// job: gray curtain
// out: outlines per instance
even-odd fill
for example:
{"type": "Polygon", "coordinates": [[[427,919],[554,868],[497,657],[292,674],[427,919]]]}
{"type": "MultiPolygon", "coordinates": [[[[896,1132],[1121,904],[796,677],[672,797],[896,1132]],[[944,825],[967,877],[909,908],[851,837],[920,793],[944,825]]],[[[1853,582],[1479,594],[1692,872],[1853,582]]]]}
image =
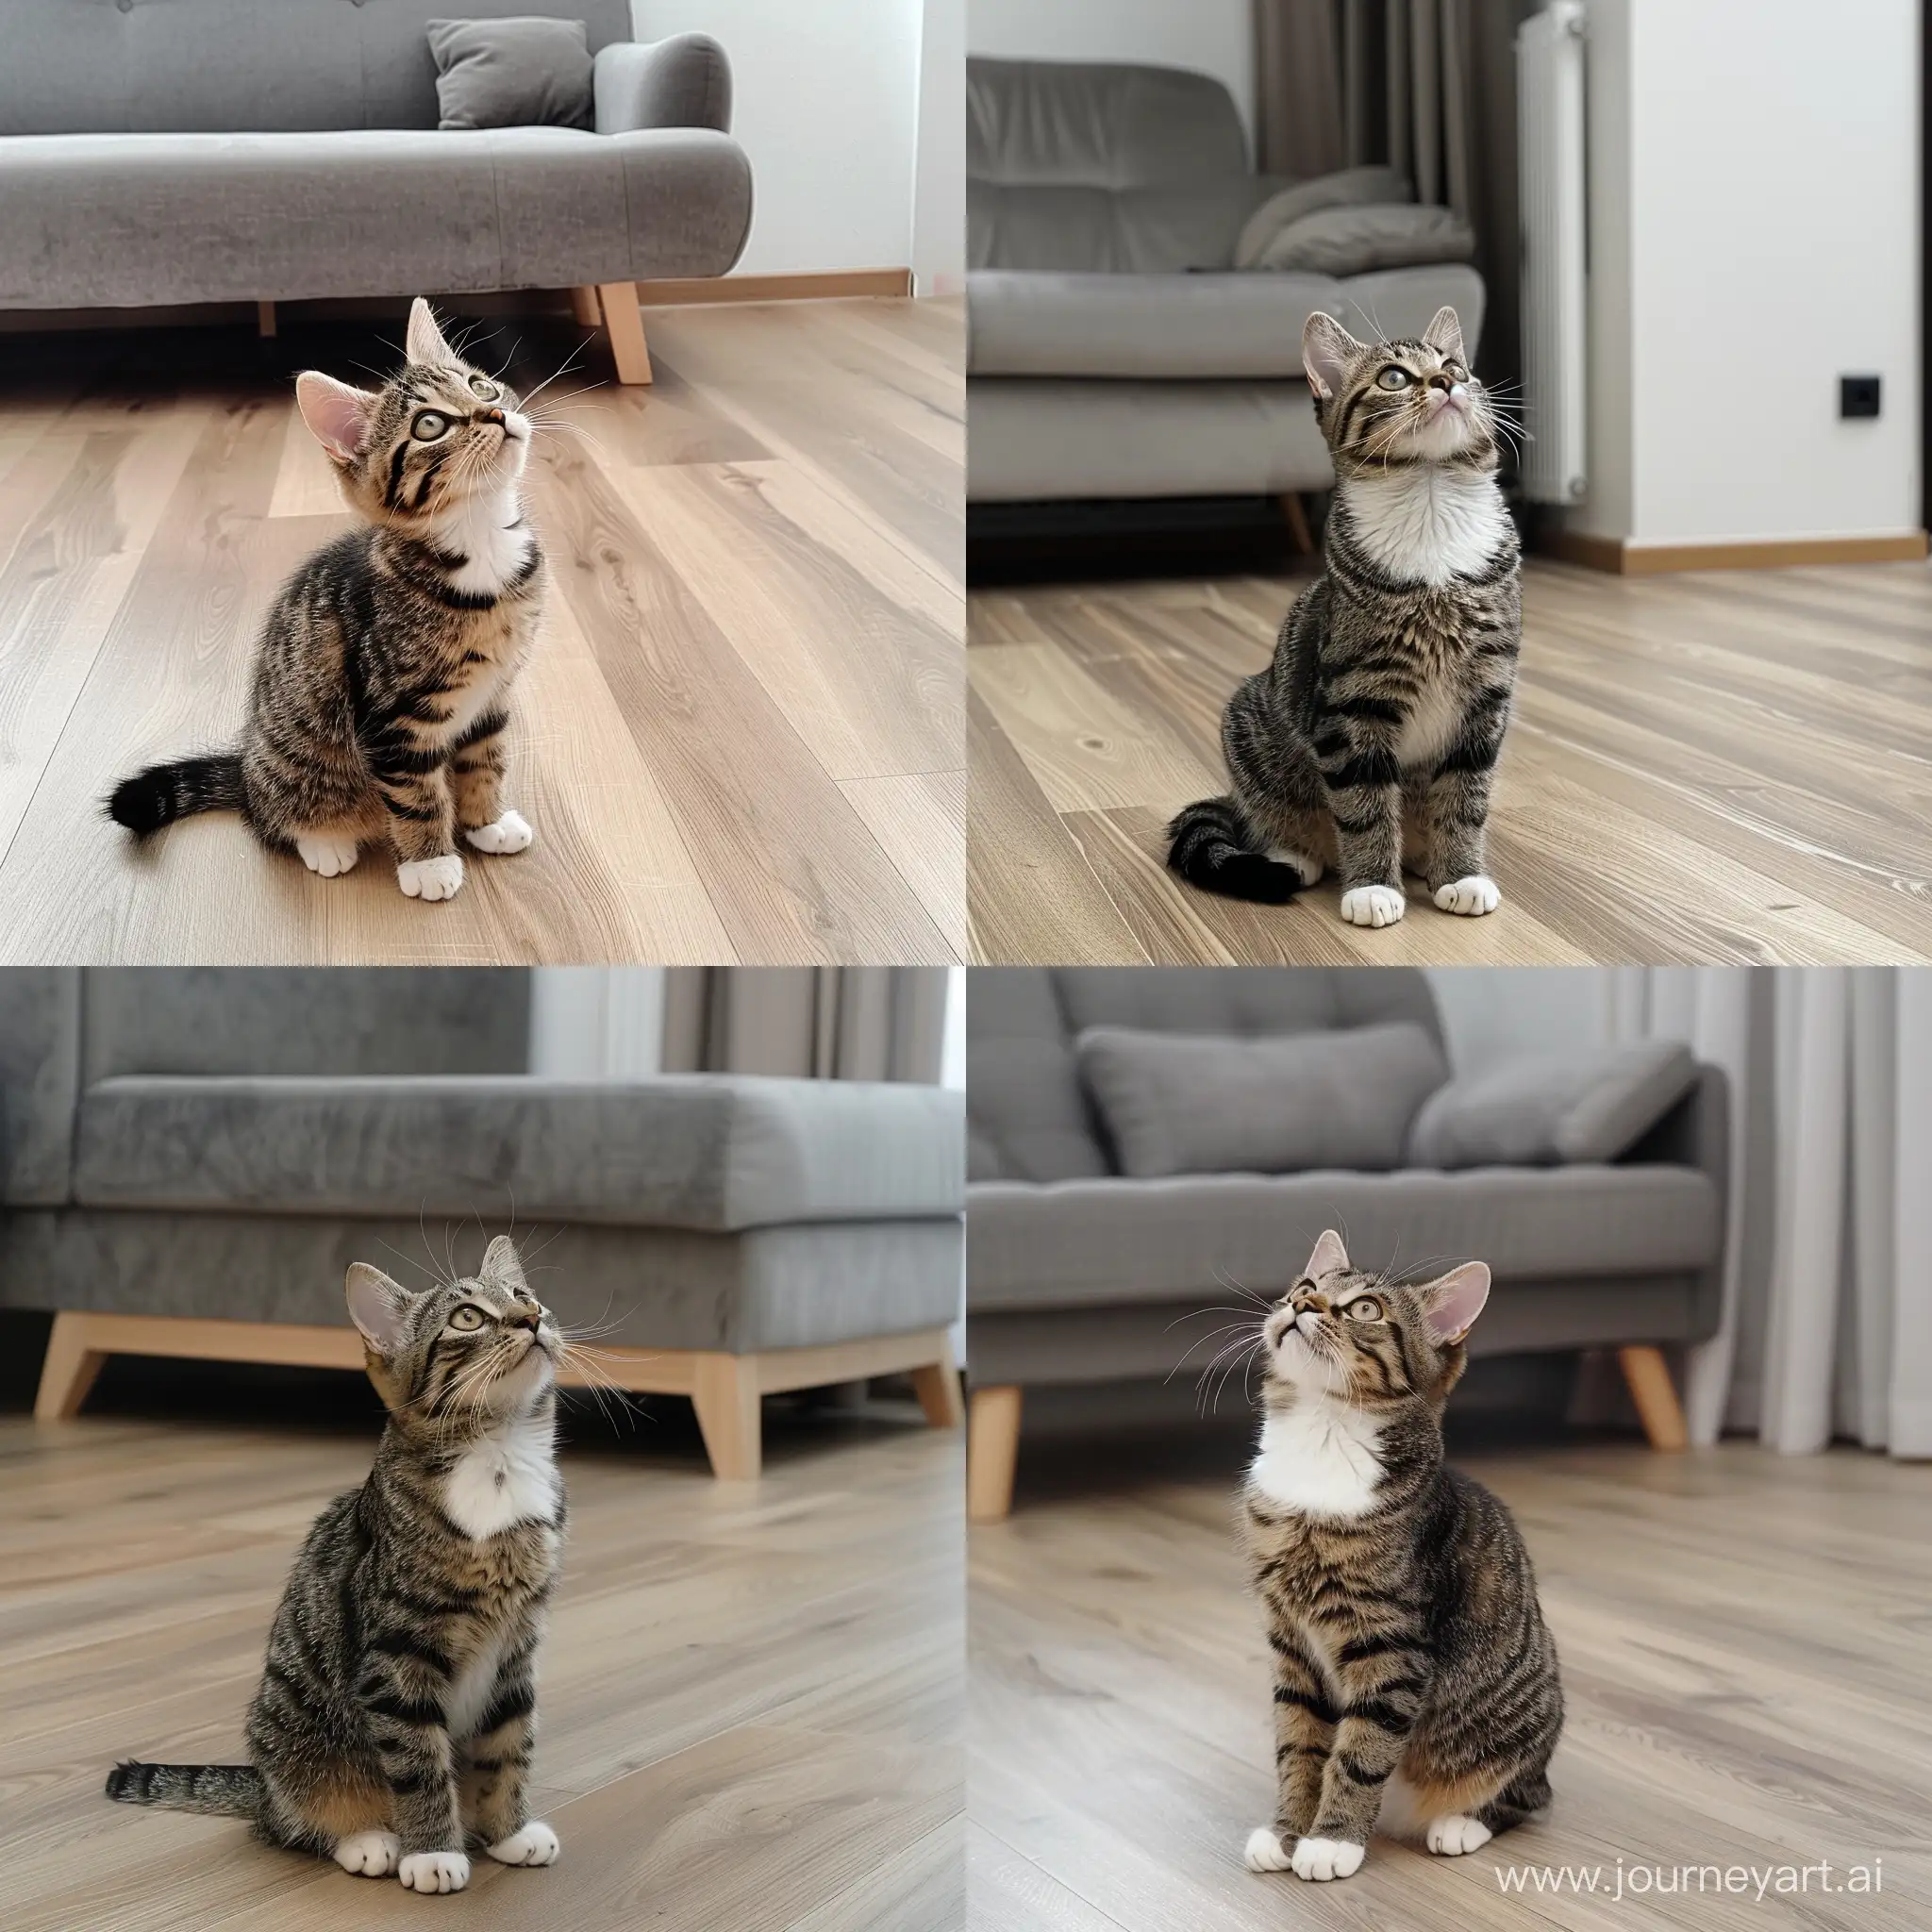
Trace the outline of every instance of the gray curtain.
{"type": "Polygon", "coordinates": [[[941,1075],[947,980],[944,968],[843,967],[840,968],[671,968],[665,976],[662,1069],[666,1072],[725,1072],[834,1078],[936,1083],[941,1075]]]}
{"type": "Polygon", "coordinates": [[[1254,0],[1257,165],[1261,172],[1304,177],[1355,165],[1386,161],[1413,179],[1419,202],[1449,206],[1470,222],[1477,239],[1475,263],[1489,290],[1479,370],[1491,385],[1520,379],[1515,32],[1536,7],[1533,0],[1254,0]]]}

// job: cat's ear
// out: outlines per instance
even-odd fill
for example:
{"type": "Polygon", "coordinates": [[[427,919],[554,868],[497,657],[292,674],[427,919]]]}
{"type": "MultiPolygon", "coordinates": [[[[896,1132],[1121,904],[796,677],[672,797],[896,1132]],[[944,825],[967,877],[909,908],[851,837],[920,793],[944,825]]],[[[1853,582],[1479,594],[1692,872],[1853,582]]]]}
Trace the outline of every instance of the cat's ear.
{"type": "Polygon", "coordinates": [[[302,420],[332,458],[341,462],[353,458],[365,443],[377,397],[316,371],[299,374],[296,383],[297,405],[302,420]]]}
{"type": "Polygon", "coordinates": [[[405,1315],[413,1297],[409,1291],[370,1264],[356,1262],[349,1266],[345,1278],[345,1295],[350,1315],[369,1348],[385,1360],[394,1353],[403,1339],[405,1315]]]}
{"type": "Polygon", "coordinates": [[[1486,1305],[1491,1286],[1491,1270],[1480,1261],[1466,1263],[1417,1291],[1423,1306],[1425,1325],[1432,1340],[1439,1344],[1460,1342],[1486,1305]]]}
{"type": "Polygon", "coordinates": [[[1324,400],[1331,399],[1338,391],[1348,363],[1364,346],[1333,318],[1318,310],[1309,315],[1304,326],[1303,352],[1305,372],[1315,395],[1324,400]]]}
{"type": "Polygon", "coordinates": [[[1349,1261],[1341,1237],[1333,1229],[1324,1231],[1318,1240],[1304,1274],[1306,1278],[1318,1282],[1327,1274],[1348,1269],[1349,1261]]]}
{"type": "Polygon", "coordinates": [[[485,1282],[517,1294],[527,1294],[527,1286],[522,1263],[511,1239],[507,1235],[498,1235],[489,1243],[481,1266],[481,1277],[485,1282]]]}
{"type": "Polygon", "coordinates": [[[1458,318],[1453,307],[1445,306],[1439,309],[1425,330],[1423,339],[1425,345],[1457,361],[1466,361],[1462,333],[1458,318]]]}
{"type": "Polygon", "coordinates": [[[428,303],[425,298],[416,297],[411,304],[406,338],[407,356],[409,362],[423,365],[456,364],[459,359],[443,338],[428,303]]]}

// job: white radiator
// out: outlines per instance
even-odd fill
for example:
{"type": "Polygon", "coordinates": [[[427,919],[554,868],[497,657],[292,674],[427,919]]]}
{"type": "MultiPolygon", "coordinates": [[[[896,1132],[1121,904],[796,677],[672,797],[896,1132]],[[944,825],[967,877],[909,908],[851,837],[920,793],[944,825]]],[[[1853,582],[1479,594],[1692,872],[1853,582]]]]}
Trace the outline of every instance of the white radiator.
{"type": "Polygon", "coordinates": [[[1570,503],[1582,499],[1586,487],[1586,318],[1585,8],[1581,0],[1556,0],[1523,25],[1518,33],[1520,187],[1523,241],[1522,306],[1524,423],[1528,438],[1524,462],[1524,491],[1533,502],[1570,503]]]}

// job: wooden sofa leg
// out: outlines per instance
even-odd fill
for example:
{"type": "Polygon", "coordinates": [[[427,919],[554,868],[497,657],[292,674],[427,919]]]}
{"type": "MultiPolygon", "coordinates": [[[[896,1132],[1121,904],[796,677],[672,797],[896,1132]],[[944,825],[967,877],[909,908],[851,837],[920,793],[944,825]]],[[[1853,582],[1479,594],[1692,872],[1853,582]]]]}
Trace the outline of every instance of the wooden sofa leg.
{"type": "Polygon", "coordinates": [[[1017,1385],[974,1389],[971,1398],[971,1419],[968,1444],[968,1518],[974,1522],[1001,1521],[1010,1513],[1022,1412],[1022,1391],[1017,1385]]]}
{"type": "Polygon", "coordinates": [[[912,1370],[912,1382],[928,1424],[933,1427],[947,1428],[959,1426],[966,1419],[958,1377],[948,1342],[945,1355],[938,1361],[912,1370]]]}
{"type": "Polygon", "coordinates": [[[1660,1452],[1682,1452],[1688,1447],[1688,1425],[1667,1363],[1659,1348],[1650,1345],[1632,1345],[1618,1349],[1620,1366],[1652,1449],[1660,1452]]]}
{"type": "Polygon", "coordinates": [[[602,312],[596,287],[592,285],[577,285],[571,290],[573,310],[575,321],[582,325],[593,327],[601,325],[602,312]]]}
{"type": "Polygon", "coordinates": [[[265,340],[276,338],[277,328],[275,305],[273,301],[257,301],[258,337],[265,340]]]}
{"type": "Polygon", "coordinates": [[[648,351],[635,283],[598,284],[597,292],[620,382],[627,386],[649,385],[653,379],[648,351]]]}
{"type": "Polygon", "coordinates": [[[108,1355],[90,1345],[89,1317],[85,1313],[65,1311],[57,1313],[45,1353],[35,1407],[37,1420],[64,1420],[78,1414],[108,1355]]]}
{"type": "Polygon", "coordinates": [[[698,1421],[714,1474],[724,1480],[754,1480],[761,1470],[761,1414],[757,1358],[707,1352],[696,1357],[692,1394],[698,1421]]]}

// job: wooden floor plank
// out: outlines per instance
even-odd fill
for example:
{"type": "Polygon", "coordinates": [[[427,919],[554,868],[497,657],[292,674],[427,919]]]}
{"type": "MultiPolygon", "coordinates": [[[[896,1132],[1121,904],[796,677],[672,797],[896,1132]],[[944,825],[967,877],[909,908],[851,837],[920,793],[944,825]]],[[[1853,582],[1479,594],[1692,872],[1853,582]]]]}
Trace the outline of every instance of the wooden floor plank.
{"type": "Polygon", "coordinates": [[[512,727],[513,791],[538,833],[530,852],[507,860],[468,858],[465,891],[447,905],[404,900],[386,854],[370,848],[349,876],[325,882],[260,849],[227,814],[177,825],[142,852],[100,819],[98,800],[137,763],[227,741],[239,727],[254,633],[279,582],[310,548],[351,525],[325,457],[292,408],[292,371],[315,365],[351,375],[394,353],[358,325],[302,325],[242,346],[217,329],[32,340],[0,379],[0,959],[40,963],[952,963],[963,945],[960,866],[943,892],[933,867],[963,840],[963,354],[957,303],[940,318],[907,301],[735,306],[653,317],[658,381],[630,391],[586,376],[580,333],[540,318],[479,336],[476,353],[543,390],[528,491],[558,580],[512,727]],[[904,778],[903,802],[934,835],[917,869],[899,828],[875,827],[841,782],[904,778]]]}
{"type": "MultiPolygon", "coordinates": [[[[1227,1517],[1231,1479],[1158,1474],[1151,1454],[1122,1469],[1096,1456],[1058,1474],[1046,1445],[1025,1459],[1016,1514],[973,1531],[970,1857],[977,1874],[988,1834],[1008,1858],[1000,1885],[1023,1901],[1010,1860],[1039,1871],[1048,1901],[1067,1892],[1124,1928],[1274,1927],[1319,1908],[1323,1923],[1363,1929],[1470,1924],[1599,1932],[1630,1925],[1744,1931],[1766,1922],[1757,1900],[1729,1892],[1607,1896],[1502,1890],[1497,1871],[1596,1867],[1606,1892],[1624,1866],[1882,1864],[1885,1903],[1841,1892],[1782,1901],[1793,1923],[1840,1932],[1932,1917],[1932,1867],[1919,1798],[1932,1771],[1932,1685],[1912,1665],[1932,1500],[1917,1470],[1856,1451],[1792,1459],[1740,1443],[1680,1457],[1617,1446],[1538,1448],[1468,1462],[1512,1507],[1530,1544],[1562,1661],[1568,1713],[1550,1814],[1454,1861],[1376,1838],[1359,1875],[1313,1895],[1290,1875],[1257,1877],[1241,1868],[1241,1843],[1272,1805],[1269,1663],[1260,1621],[1244,1595],[1227,1517]]],[[[1087,1925],[1043,1908],[1012,1924],[1087,1925]]]]}
{"type": "MultiPolygon", "coordinates": [[[[959,1437],[927,1428],[912,1404],[873,1403],[864,1413],[779,1416],[761,1482],[722,1491],[693,1452],[609,1440],[564,1452],[571,1533],[541,1672],[536,1795],[565,1846],[557,1867],[529,1873],[479,1863],[463,1912],[490,1926],[702,1925],[842,1932],[916,1924],[943,1932],[963,1923],[963,1551],[959,1437]]],[[[393,1882],[368,1881],[257,1844],[238,1823],[108,1804],[100,1782],[116,1757],[233,1762],[268,1621],[296,1545],[324,1501],[365,1472],[374,1434],[357,1428],[143,1422],[107,1416],[50,1426],[0,1417],[0,1679],[9,1719],[0,1731],[0,1851],[8,1932],[176,1932],[415,1924],[426,1906],[393,1882]]]]}
{"type": "MultiPolygon", "coordinates": [[[[1533,559],[1524,572],[1524,645],[1516,712],[1492,802],[1492,863],[1505,906],[1483,921],[1442,918],[1412,891],[1407,919],[1380,932],[1338,931],[1333,878],[1290,908],[1224,908],[1165,874],[1141,815],[1170,813],[1194,770],[1208,781],[1192,796],[1222,791],[1219,718],[1234,684],[1267,662],[1281,616],[1307,576],[987,588],[969,599],[969,679],[1004,726],[1004,745],[1088,855],[1083,868],[1129,912],[1134,940],[1115,959],[1314,964],[1342,957],[1369,962],[1914,963],[1932,959],[1932,569],[1917,564],[1624,579],[1533,559]]],[[[975,931],[998,934],[996,960],[1058,960],[1083,942],[1061,901],[1025,893],[968,842],[975,931]]],[[[974,786],[992,741],[974,741],[974,786]]],[[[1012,777],[988,774],[1010,796],[1012,777]]]]}

